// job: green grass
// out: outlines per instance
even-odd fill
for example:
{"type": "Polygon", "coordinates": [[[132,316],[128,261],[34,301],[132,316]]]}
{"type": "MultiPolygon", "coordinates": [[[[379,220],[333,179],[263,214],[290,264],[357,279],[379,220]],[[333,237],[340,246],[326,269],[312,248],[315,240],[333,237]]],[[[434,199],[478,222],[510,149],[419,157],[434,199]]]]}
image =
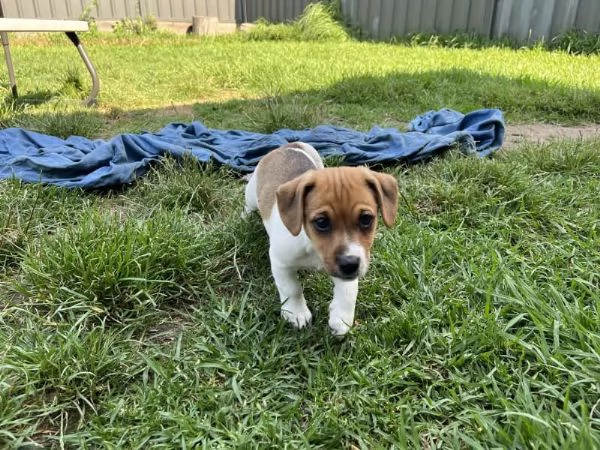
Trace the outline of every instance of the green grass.
{"type": "MultiPolygon", "coordinates": [[[[427,110],[449,107],[464,112],[483,107],[501,107],[510,123],[539,121],[566,124],[600,121],[600,82],[595,75],[600,69],[600,57],[571,55],[564,52],[550,52],[540,48],[515,50],[499,47],[482,49],[429,47],[362,42],[253,41],[237,37],[214,38],[182,37],[160,33],[140,36],[105,35],[91,36],[84,41],[99,72],[102,84],[99,109],[94,112],[82,112],[79,103],[89,90],[90,82],[76,54],[63,36],[34,40],[14,37],[13,50],[19,88],[24,98],[18,107],[26,109],[26,125],[42,130],[46,124],[54,134],[66,135],[72,125],[76,134],[110,136],[123,131],[157,130],[171,120],[202,120],[212,127],[235,128],[269,131],[278,126],[277,117],[283,117],[283,125],[294,124],[288,111],[300,112],[299,128],[324,122],[365,129],[374,124],[400,126],[427,110]],[[56,131],[57,114],[74,114],[79,116],[80,127],[66,119],[64,134],[56,131]]],[[[17,125],[25,119],[17,117],[17,125]]]]}
{"type": "Polygon", "coordinates": [[[270,23],[262,19],[258,20],[254,27],[246,32],[241,38],[258,41],[266,41],[270,40],[281,41],[287,40],[296,41],[338,42],[348,40],[350,36],[347,30],[339,24],[335,17],[335,7],[321,3],[309,3],[303,13],[298,19],[287,23],[270,23]]]}
{"type": "MultiPolygon", "coordinates": [[[[315,319],[311,327],[297,332],[282,322],[268,264],[266,235],[258,220],[240,220],[244,183],[228,169],[168,159],[130,187],[101,192],[80,192],[5,180],[0,183],[0,444],[11,448],[186,448],[194,446],[210,448],[591,448],[600,447],[600,275],[599,236],[600,140],[525,145],[483,161],[452,153],[421,165],[387,168],[398,178],[403,194],[396,228],[378,233],[371,270],[361,284],[356,326],[344,341],[331,336],[326,326],[331,284],[322,273],[306,274],[305,289],[315,319]]],[[[542,50],[438,48],[354,42],[253,41],[238,36],[213,39],[122,33],[85,40],[103,82],[99,108],[84,109],[77,104],[85,96],[88,80],[76,67],[76,55],[59,37],[14,39],[14,58],[23,99],[0,102],[0,122],[63,136],[78,134],[95,138],[161,127],[172,121],[201,120],[213,127],[269,131],[331,123],[367,129],[375,125],[399,126],[426,110],[449,106],[463,111],[484,107],[500,107],[510,123],[540,121],[561,123],[600,122],[600,58],[542,50]]]]}

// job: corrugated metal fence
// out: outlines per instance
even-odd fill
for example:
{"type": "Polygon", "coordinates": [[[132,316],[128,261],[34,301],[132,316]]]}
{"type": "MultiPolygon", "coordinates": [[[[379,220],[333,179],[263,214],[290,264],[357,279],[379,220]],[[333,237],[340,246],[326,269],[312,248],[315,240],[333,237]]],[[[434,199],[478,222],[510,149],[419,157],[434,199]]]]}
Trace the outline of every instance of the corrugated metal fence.
{"type": "Polygon", "coordinates": [[[494,5],[494,0],[341,0],[342,8],[345,15],[349,17],[350,23],[358,25],[367,35],[377,39],[388,39],[393,36],[400,36],[412,33],[448,33],[459,30],[464,31],[472,31],[483,34],[489,34],[492,24],[494,5]]]}
{"type": "Polygon", "coordinates": [[[490,33],[491,37],[511,36],[519,40],[537,40],[543,38],[548,39],[562,32],[575,28],[584,30],[593,33],[600,32],[600,0],[496,0],[496,6],[495,19],[490,33]]]}
{"type": "Polygon", "coordinates": [[[151,16],[162,21],[191,21],[193,16],[217,17],[219,22],[230,23],[254,22],[261,17],[274,22],[290,20],[300,15],[310,0],[173,0],[15,0],[1,0],[4,10],[5,17],[19,17],[53,19],[79,19],[87,8],[91,16],[101,20],[118,20],[126,18],[143,17],[151,16]]]}
{"type": "Polygon", "coordinates": [[[229,23],[233,23],[237,21],[242,22],[243,18],[241,15],[240,2],[235,0],[139,0],[141,11],[141,17],[152,16],[159,20],[178,21],[191,21],[193,16],[217,17],[220,22],[229,23]]]}
{"type": "Polygon", "coordinates": [[[282,0],[278,1],[266,0],[245,0],[240,2],[244,10],[244,17],[246,22],[253,22],[262,17],[274,22],[281,22],[293,19],[301,14],[305,8],[311,1],[309,0],[282,0]]]}
{"type": "Polygon", "coordinates": [[[543,38],[548,39],[562,32],[575,28],[594,33],[600,32],[600,0],[366,0],[341,0],[344,13],[349,17],[351,23],[357,25],[370,36],[377,39],[387,39],[412,33],[430,33],[475,32],[483,36],[496,37],[510,36],[518,40],[537,40],[543,38]]]}
{"type": "Polygon", "coordinates": [[[151,16],[164,21],[191,21],[193,15],[218,17],[221,22],[236,22],[236,19],[244,19],[241,15],[241,0],[95,0],[1,0],[4,10],[5,17],[20,17],[50,19],[79,19],[86,10],[91,16],[101,20],[118,20],[126,18],[145,17],[151,16]]]}
{"type": "MultiPolygon", "coordinates": [[[[351,25],[360,27],[368,35],[377,39],[387,39],[412,33],[450,33],[458,31],[469,31],[492,37],[510,36],[520,40],[549,38],[563,31],[574,28],[583,29],[589,32],[600,32],[600,0],[341,0],[342,10],[351,25]]],[[[159,20],[191,22],[192,15],[217,17],[220,22],[230,23],[253,22],[262,16],[271,21],[285,21],[297,17],[311,0],[1,0],[6,17],[78,19],[88,7],[92,17],[105,20],[152,16],[159,20]]]]}

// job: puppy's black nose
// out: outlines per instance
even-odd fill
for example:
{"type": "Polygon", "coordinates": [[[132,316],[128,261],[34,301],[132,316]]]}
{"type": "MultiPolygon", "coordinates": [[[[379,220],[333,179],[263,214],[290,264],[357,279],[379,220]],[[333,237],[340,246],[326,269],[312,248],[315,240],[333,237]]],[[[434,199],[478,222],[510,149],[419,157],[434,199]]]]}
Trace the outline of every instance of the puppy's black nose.
{"type": "Polygon", "coordinates": [[[341,255],[336,257],[336,261],[339,269],[341,273],[344,277],[355,277],[358,272],[360,264],[360,259],[358,256],[348,255],[341,255]]]}

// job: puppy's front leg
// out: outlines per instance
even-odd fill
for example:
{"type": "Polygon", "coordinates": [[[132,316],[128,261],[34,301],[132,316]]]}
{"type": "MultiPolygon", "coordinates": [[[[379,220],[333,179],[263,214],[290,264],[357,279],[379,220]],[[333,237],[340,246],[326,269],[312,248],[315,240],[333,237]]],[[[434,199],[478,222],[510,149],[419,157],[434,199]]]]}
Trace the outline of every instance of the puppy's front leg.
{"type": "Polygon", "coordinates": [[[281,310],[282,316],[289,322],[297,328],[302,328],[308,324],[312,319],[312,315],[307,306],[299,280],[296,269],[294,269],[280,265],[272,261],[271,264],[272,272],[276,286],[279,292],[282,305],[281,310]]]}
{"type": "Polygon", "coordinates": [[[334,284],[334,294],[333,299],[329,306],[329,325],[334,335],[342,336],[346,334],[353,325],[356,301],[358,293],[358,279],[347,281],[332,277],[334,284]]]}

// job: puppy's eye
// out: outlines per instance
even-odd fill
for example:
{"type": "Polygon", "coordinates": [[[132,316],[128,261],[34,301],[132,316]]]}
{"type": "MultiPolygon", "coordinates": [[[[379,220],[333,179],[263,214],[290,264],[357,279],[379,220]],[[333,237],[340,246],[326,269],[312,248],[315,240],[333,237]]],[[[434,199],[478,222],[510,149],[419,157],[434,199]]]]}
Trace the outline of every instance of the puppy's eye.
{"type": "Polygon", "coordinates": [[[361,213],[359,217],[359,225],[361,229],[366,230],[370,229],[372,227],[374,218],[371,214],[367,213],[361,213]]]}
{"type": "Polygon", "coordinates": [[[316,230],[323,233],[328,232],[331,230],[331,223],[328,217],[326,216],[317,216],[313,221],[313,225],[316,230]]]}

